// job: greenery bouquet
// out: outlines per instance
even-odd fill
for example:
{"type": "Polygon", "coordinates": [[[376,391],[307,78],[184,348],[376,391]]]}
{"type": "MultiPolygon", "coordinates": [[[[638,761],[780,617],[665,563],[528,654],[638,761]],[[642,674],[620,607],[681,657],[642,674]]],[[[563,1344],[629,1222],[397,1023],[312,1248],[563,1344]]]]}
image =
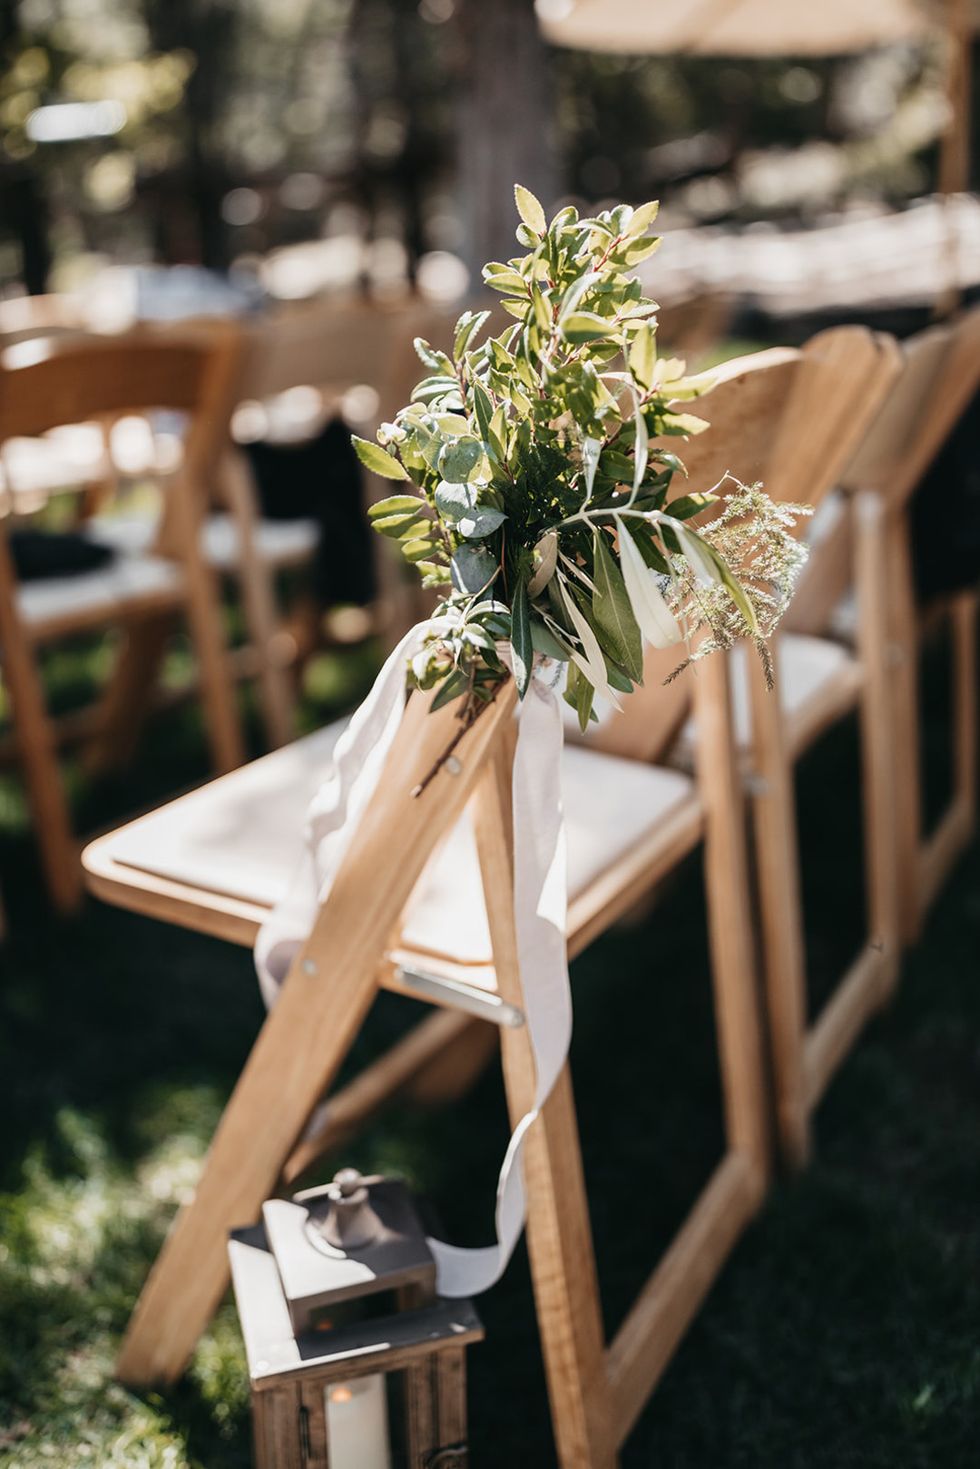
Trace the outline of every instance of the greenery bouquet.
{"type": "Polygon", "coordinates": [[[517,185],[518,238],[527,255],[486,265],[483,277],[515,322],[504,333],[481,340],[490,311],[464,312],[457,324],[451,357],[418,338],[415,345],[426,372],[393,422],[381,424],[376,443],[354,437],[355,448],[368,470],[406,486],[370,508],[374,529],[398,541],[403,554],[441,594],[433,624],[408,671],[412,685],[437,690],[434,707],[461,696],[467,716],[492,697],[510,668],[523,698],[536,655],[567,663],[565,696],[586,728],[597,693],[613,704],[643,678],[643,640],[657,647],[687,643],[678,663],[747,636],[760,648],[785,606],[805,552],[791,531],[802,508],[773,503],[758,486],[747,487],[728,475],[720,485],[671,493],[684,465],[664,444],[701,432],[707,425],[686,406],[711,387],[709,376],[686,376],[685,363],[657,356],[656,303],[646,298],[631,269],[654,252],[661,241],[648,235],[658,204],[619,207],[584,219],[569,205],[548,222],[537,198],[517,185]]]}

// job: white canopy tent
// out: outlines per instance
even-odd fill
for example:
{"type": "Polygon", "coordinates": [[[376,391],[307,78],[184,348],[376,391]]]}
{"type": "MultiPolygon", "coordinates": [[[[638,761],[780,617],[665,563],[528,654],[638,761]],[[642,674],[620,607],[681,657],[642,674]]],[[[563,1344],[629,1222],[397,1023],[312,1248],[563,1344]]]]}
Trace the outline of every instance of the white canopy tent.
{"type": "Polygon", "coordinates": [[[876,45],[908,41],[934,29],[935,14],[915,0],[789,0],[687,0],[682,4],[664,7],[653,0],[536,0],[536,10],[543,35],[554,44],[570,48],[630,54],[689,54],[734,56],[833,55],[864,50],[876,45]]]}
{"type": "MultiPolygon", "coordinates": [[[[948,40],[947,94],[950,114],[940,142],[939,191],[950,196],[969,187],[970,85],[970,50],[973,33],[980,28],[980,0],[686,0],[669,8],[653,0],[534,0],[541,31],[553,45],[620,54],[728,56],[757,57],[842,55],[945,33],[948,40]]],[[[949,242],[949,288],[943,304],[948,309],[955,295],[955,244],[949,242]]]]}

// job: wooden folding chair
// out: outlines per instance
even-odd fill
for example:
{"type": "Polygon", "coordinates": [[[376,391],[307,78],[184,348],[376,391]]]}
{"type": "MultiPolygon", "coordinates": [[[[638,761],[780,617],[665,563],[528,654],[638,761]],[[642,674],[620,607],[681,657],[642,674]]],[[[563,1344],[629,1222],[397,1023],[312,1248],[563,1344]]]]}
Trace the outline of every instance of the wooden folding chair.
{"type": "MultiPolygon", "coordinates": [[[[237,652],[236,662],[248,676],[256,675],[268,743],[274,749],[295,735],[295,690],[290,668],[302,654],[301,643],[316,640],[315,627],[298,639],[286,629],[276,593],[277,574],[309,565],[320,543],[320,522],[313,518],[282,520],[262,517],[251,466],[239,446],[229,439],[227,450],[221,457],[214,486],[214,503],[204,528],[203,552],[214,571],[234,577],[240,585],[249,646],[237,652]]],[[[419,375],[415,357],[415,375],[404,386],[398,370],[415,331],[415,311],[357,302],[316,301],[282,309],[242,326],[243,347],[235,390],[236,405],[265,404],[296,388],[316,389],[326,409],[348,388],[367,384],[378,394],[377,421],[393,416],[419,375]]],[[[380,590],[371,618],[386,641],[394,642],[413,620],[402,604],[398,569],[378,542],[377,567],[380,590]]],[[[366,486],[365,506],[386,492],[371,475],[366,486]]]]}
{"type": "Polygon", "coordinates": [[[115,338],[25,342],[9,350],[0,363],[0,456],[7,470],[8,493],[0,515],[0,665],[10,698],[17,757],[23,768],[48,884],[57,905],[69,909],[81,895],[81,873],[56,757],[61,740],[93,729],[91,722],[74,720],[70,728],[55,723],[46,710],[38,664],[38,650],[54,641],[115,625],[125,628],[126,638],[101,721],[134,724],[148,670],[154,667],[161,620],[185,611],[198,659],[212,757],[218,770],[228,770],[243,760],[243,747],[226,662],[220,610],[213,581],[199,553],[200,484],[211,471],[225,431],[235,362],[235,340],[223,337],[209,344],[136,334],[115,338]],[[8,540],[9,524],[17,518],[17,497],[5,450],[11,439],[38,436],[61,424],[84,422],[103,413],[141,412],[151,408],[177,409],[188,416],[184,465],[166,489],[166,513],[152,554],[116,557],[108,566],[77,575],[18,582],[8,540]]]}
{"type": "MultiPolygon", "coordinates": [[[[799,1165],[808,1155],[810,1118],[822,1092],[868,1016],[889,992],[897,966],[890,729],[884,617],[882,548],[874,515],[864,506],[859,521],[858,550],[864,629],[856,657],[834,642],[806,635],[777,633],[772,649],[776,667],[776,693],[768,691],[761,663],[746,646],[733,650],[734,727],[753,818],[755,866],[779,1138],[786,1158],[799,1165]],[[824,731],[855,707],[860,707],[868,934],[864,947],[813,1024],[808,1025],[793,782],[793,765],[824,731]]],[[[818,506],[835,485],[899,369],[895,344],[854,326],[820,333],[800,351],[774,349],[731,361],[718,370],[716,387],[696,405],[711,427],[683,449],[691,489],[706,490],[729,469],[745,482],[761,480],[772,498],[818,506]]],[[[680,730],[673,758],[684,768],[695,755],[700,737],[697,719],[689,716],[687,677],[661,689],[652,664],[643,687],[592,738],[598,748],[635,757],[654,751],[680,730]]],[[[660,674],[669,671],[666,657],[657,656],[660,674]]]]}
{"type": "MultiPolygon", "coordinates": [[[[419,795],[410,794],[444,752],[457,727],[452,706],[429,715],[427,696],[412,696],[380,782],[309,938],[298,954],[219,1125],[194,1201],[180,1216],[150,1276],[123,1345],[117,1368],[124,1381],[141,1383],[178,1377],[226,1284],[226,1231],[256,1218],[260,1203],[387,1097],[428,1074],[482,1019],[497,1022],[509,1106],[514,1121],[525,1113],[534,1084],[514,938],[510,786],[514,693],[509,683],[419,795]],[[303,1136],[380,987],[424,1000],[440,1008],[329,1103],[322,1126],[303,1136]]],[[[695,686],[701,732],[699,778],[572,747],[563,756],[570,871],[569,953],[578,953],[700,842],[704,844],[716,1019],[725,1105],[726,1150],[694,1208],[608,1348],[604,1345],[585,1187],[568,1068],[531,1133],[526,1161],[531,1262],[559,1456],[568,1469],[607,1469],[732,1246],[763,1197],[767,1176],[766,1117],[745,870],[743,806],[733,761],[726,660],[718,656],[703,667],[695,686]]],[[[336,726],[266,757],[90,845],[84,859],[91,889],[110,902],[248,945],[295,868],[304,806],[326,771],[336,726]]]]}
{"type": "MultiPolygon", "coordinates": [[[[845,485],[857,499],[872,497],[880,507],[881,531],[886,549],[890,715],[895,749],[894,803],[898,862],[899,917],[902,939],[908,944],[918,937],[925,914],[956,859],[970,841],[975,827],[977,736],[976,652],[977,590],[972,587],[920,608],[915,595],[909,513],[910,498],[980,387],[980,309],[974,308],[953,324],[932,328],[904,344],[901,373],[875,423],[846,471],[845,485]],[[930,834],[925,833],[921,791],[919,667],[922,641],[945,620],[951,632],[953,712],[952,730],[953,786],[950,803],[930,834]]],[[[816,614],[826,616],[825,604],[816,614]]]]}

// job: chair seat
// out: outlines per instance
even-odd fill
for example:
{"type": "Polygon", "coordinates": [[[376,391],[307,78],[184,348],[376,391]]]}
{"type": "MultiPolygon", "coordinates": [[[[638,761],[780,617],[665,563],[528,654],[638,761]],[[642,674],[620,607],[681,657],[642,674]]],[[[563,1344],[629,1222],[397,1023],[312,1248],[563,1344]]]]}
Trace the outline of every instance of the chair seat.
{"type": "MultiPolygon", "coordinates": [[[[284,896],[302,855],[306,810],[329,769],[332,750],[345,725],[341,721],[254,762],[138,820],[105,841],[104,852],[113,862],[204,892],[213,892],[269,909],[284,896]]],[[[566,748],[563,759],[570,898],[574,898],[693,795],[693,783],[686,775],[577,748],[566,748]]],[[[433,856],[408,905],[401,948],[464,965],[486,965],[492,958],[472,826],[466,815],[433,856]]]]}
{"type": "MultiPolygon", "coordinates": [[[[830,694],[839,686],[843,702],[850,702],[860,680],[859,668],[850,652],[837,642],[801,634],[784,633],[778,641],[779,670],[778,687],[782,710],[792,735],[807,730],[811,721],[816,724],[830,694]]],[[[747,658],[757,656],[744,643],[732,649],[730,668],[732,699],[733,730],[739,747],[743,752],[751,748],[751,712],[747,658]]],[[[670,753],[671,762],[686,770],[693,766],[696,743],[696,722],[692,714],[684,724],[670,753]]],[[[574,711],[563,704],[566,737],[578,743],[582,738],[574,711]]],[[[613,710],[607,702],[596,700],[597,723],[590,726],[591,731],[599,728],[613,716],[613,710]]],[[[629,701],[624,706],[628,716],[629,701]]]]}
{"type": "MultiPolygon", "coordinates": [[[[309,559],[318,545],[319,527],[314,519],[280,520],[258,519],[254,527],[256,550],[261,561],[274,568],[297,564],[309,559]]],[[[148,515],[99,516],[90,523],[89,532],[93,539],[118,551],[146,553],[152,544],[157,528],[156,516],[148,515]]],[[[233,570],[240,562],[238,527],[233,517],[225,512],[208,516],[203,533],[204,553],[210,565],[223,572],[233,570]]]]}
{"type": "Polygon", "coordinates": [[[34,637],[43,634],[46,627],[71,626],[80,630],[145,604],[177,601],[181,592],[182,578],[179,566],[165,559],[144,554],[121,554],[104,567],[78,574],[38,579],[19,583],[16,594],[20,614],[34,637]]]}
{"type": "MultiPolygon", "coordinates": [[[[859,680],[859,668],[848,650],[836,642],[807,635],[785,633],[778,640],[778,697],[789,730],[793,731],[805,725],[809,713],[823,706],[826,696],[840,684],[849,699],[859,680]]],[[[751,747],[752,733],[748,659],[757,655],[743,643],[732,650],[730,667],[731,677],[733,730],[739,748],[746,751],[751,747]]],[[[696,723],[692,715],[683,726],[673,755],[679,764],[686,765],[693,760],[696,743],[696,723]]]]}

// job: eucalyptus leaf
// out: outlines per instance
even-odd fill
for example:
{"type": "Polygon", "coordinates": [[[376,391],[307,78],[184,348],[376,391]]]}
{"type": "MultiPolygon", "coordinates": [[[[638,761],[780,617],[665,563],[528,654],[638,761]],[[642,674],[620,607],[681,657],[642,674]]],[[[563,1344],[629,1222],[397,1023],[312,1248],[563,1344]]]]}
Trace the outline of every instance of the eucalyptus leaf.
{"type": "Polygon", "coordinates": [[[463,482],[469,479],[478,467],[483,457],[483,446],[481,440],[470,437],[455,440],[446,444],[439,455],[438,466],[441,473],[447,481],[463,482]]]}
{"type": "Polygon", "coordinates": [[[476,509],[477,501],[477,489],[465,483],[442,480],[436,488],[434,497],[437,508],[444,517],[455,522],[476,509]]]}
{"type": "Polygon", "coordinates": [[[457,524],[459,532],[468,539],[476,540],[483,539],[492,534],[502,525],[507,518],[506,513],[495,507],[489,506],[477,506],[474,511],[461,517],[457,524]]]}
{"type": "Polygon", "coordinates": [[[483,590],[492,580],[498,569],[498,563],[491,553],[483,545],[466,545],[458,548],[452,558],[451,568],[453,585],[460,591],[473,595],[483,590]]]}

